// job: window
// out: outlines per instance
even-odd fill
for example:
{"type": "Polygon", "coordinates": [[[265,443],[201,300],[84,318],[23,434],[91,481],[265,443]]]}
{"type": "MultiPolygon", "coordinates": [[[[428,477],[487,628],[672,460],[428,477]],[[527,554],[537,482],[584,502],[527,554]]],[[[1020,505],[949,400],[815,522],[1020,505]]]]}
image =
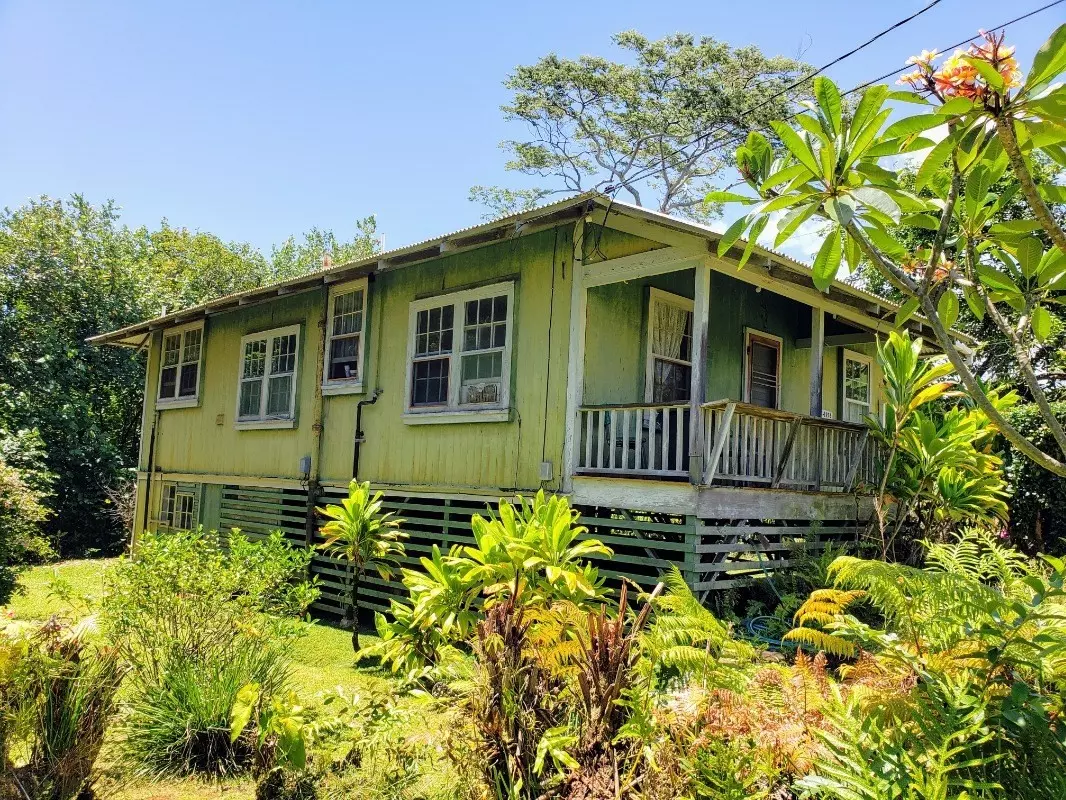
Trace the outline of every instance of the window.
{"type": "Polygon", "coordinates": [[[843,354],[843,402],[842,417],[844,421],[860,423],[871,413],[871,359],[866,356],[845,350],[843,354]]]}
{"type": "Polygon", "coordinates": [[[505,283],[414,302],[411,307],[409,338],[409,363],[407,393],[407,421],[468,421],[468,416],[458,417],[455,412],[474,412],[477,420],[505,419],[509,400],[509,372],[513,307],[513,283],[505,283]],[[429,417],[433,412],[439,412],[436,420],[429,417]]]}
{"type": "Polygon", "coordinates": [[[162,345],[157,403],[161,407],[184,407],[196,405],[198,398],[203,337],[203,323],[197,323],[190,326],[164,331],[162,345]]]}
{"type": "Polygon", "coordinates": [[[323,394],[334,394],[362,391],[362,386],[367,287],[367,281],[363,279],[358,281],[331,288],[330,309],[327,329],[326,354],[323,381],[323,394]]]}
{"type": "Polygon", "coordinates": [[[646,400],[650,402],[676,403],[687,402],[690,398],[692,369],[693,301],[688,299],[652,288],[649,304],[648,342],[645,389],[646,400]]]}
{"type": "Polygon", "coordinates": [[[780,401],[780,378],[781,346],[782,340],[778,337],[748,329],[746,333],[746,374],[745,399],[750,404],[768,408],[778,408],[780,401]]]}
{"type": "Polygon", "coordinates": [[[295,419],[295,402],[298,359],[299,325],[244,336],[241,341],[237,417],[237,427],[292,427],[295,419]]]}
{"type": "Polygon", "coordinates": [[[158,520],[160,527],[176,530],[194,530],[198,524],[198,494],[197,487],[190,485],[170,483],[165,483],[162,487],[160,502],[160,512],[158,520]]]}

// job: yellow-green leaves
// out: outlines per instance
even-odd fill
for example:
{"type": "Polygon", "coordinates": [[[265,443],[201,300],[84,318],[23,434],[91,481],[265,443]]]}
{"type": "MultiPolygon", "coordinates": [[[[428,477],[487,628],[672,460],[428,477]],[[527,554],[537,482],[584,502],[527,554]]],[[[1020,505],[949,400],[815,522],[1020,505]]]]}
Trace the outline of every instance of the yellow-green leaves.
{"type": "Polygon", "coordinates": [[[937,312],[940,319],[945,328],[950,329],[954,326],[958,318],[960,307],[958,298],[954,292],[948,289],[941,296],[937,305],[937,312]]]}
{"type": "Polygon", "coordinates": [[[1024,88],[1029,91],[1056,78],[1062,72],[1066,69],[1066,22],[1055,30],[1036,54],[1024,88]]]}
{"type": "Polygon", "coordinates": [[[917,297],[911,297],[904,302],[899,308],[896,313],[894,321],[896,327],[898,328],[904,325],[916,312],[919,305],[919,301],[917,297]]]}
{"type": "Polygon", "coordinates": [[[784,122],[774,120],[770,125],[794,158],[816,176],[822,176],[822,169],[815,155],[807,144],[791,126],[784,122]]]}
{"type": "Polygon", "coordinates": [[[1043,342],[1047,340],[1050,336],[1052,331],[1052,316],[1048,309],[1043,306],[1037,306],[1033,309],[1031,321],[1034,335],[1038,341],[1043,342]]]}
{"type": "Polygon", "coordinates": [[[835,136],[841,132],[842,116],[842,100],[838,89],[831,80],[823,76],[818,76],[814,82],[814,91],[822,114],[831,127],[832,132],[835,136]]]}
{"type": "Polygon", "coordinates": [[[841,233],[835,228],[825,239],[816,256],[813,266],[813,277],[816,288],[823,291],[829,287],[835,278],[840,266],[842,255],[841,233]]]}

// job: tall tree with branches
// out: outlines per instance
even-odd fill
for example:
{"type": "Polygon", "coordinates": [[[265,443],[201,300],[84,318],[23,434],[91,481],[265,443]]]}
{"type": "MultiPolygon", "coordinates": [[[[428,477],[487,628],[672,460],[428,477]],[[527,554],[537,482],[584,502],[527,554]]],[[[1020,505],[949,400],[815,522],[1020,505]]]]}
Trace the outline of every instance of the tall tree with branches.
{"type": "Polygon", "coordinates": [[[703,205],[703,196],[714,184],[715,177],[729,165],[722,141],[744,134],[784,114],[801,91],[785,89],[811,70],[809,66],[791,58],[766,56],[755,46],[736,48],[712,38],[678,34],[654,41],[632,30],[613,36],[613,42],[627,54],[626,64],[591,55],[572,60],[550,54],[531,65],[519,66],[505,83],[514,99],[502,109],[509,120],[525,123],[531,134],[526,139],[505,141],[500,146],[511,155],[507,169],[550,181],[550,186],[527,189],[475,186],[470,195],[497,213],[521,210],[553,194],[613,187],[637,204],[696,218],[712,217],[718,209],[703,205]]]}

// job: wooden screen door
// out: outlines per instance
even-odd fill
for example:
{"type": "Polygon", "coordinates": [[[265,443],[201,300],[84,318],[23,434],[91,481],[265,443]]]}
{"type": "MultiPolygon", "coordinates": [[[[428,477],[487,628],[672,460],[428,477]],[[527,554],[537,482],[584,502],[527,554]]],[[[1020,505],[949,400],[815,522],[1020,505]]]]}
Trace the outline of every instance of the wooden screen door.
{"type": "Polygon", "coordinates": [[[781,344],[780,340],[749,332],[747,344],[747,401],[754,405],[773,409],[779,408],[781,344]]]}

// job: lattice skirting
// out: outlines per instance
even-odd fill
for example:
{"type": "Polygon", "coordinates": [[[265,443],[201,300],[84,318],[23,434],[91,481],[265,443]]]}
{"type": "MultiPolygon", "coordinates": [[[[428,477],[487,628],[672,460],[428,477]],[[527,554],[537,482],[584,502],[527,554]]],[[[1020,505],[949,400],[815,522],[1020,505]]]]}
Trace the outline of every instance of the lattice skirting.
{"type": "MultiPolygon", "coordinates": [[[[831,543],[844,546],[855,542],[862,526],[854,521],[811,523],[807,521],[708,520],[686,515],[660,514],[627,509],[591,507],[579,509],[589,537],[598,538],[613,549],[615,555],[597,565],[612,584],[627,578],[649,589],[671,565],[676,564],[697,594],[749,583],[793,566],[801,552],[819,552],[831,543]]],[[[487,514],[489,507],[484,498],[436,497],[388,494],[384,506],[406,520],[402,528],[407,532],[405,567],[418,568],[418,559],[429,554],[433,543],[446,551],[451,545],[473,543],[469,520],[474,513],[487,514]]],[[[277,529],[293,544],[307,545],[307,492],[297,489],[228,485],[221,487],[218,528],[238,527],[251,538],[260,538],[277,529]]],[[[342,563],[317,551],[312,562],[313,575],[318,576],[323,593],[316,607],[321,613],[340,614],[344,606],[344,575],[342,563]]],[[[387,582],[374,573],[366,576],[360,590],[361,605],[376,610],[386,610],[390,599],[404,594],[397,575],[387,582]]],[[[319,506],[336,501],[346,493],[340,488],[325,488],[319,498],[319,506]]],[[[311,544],[321,544],[317,518],[313,527],[311,544]]]]}

